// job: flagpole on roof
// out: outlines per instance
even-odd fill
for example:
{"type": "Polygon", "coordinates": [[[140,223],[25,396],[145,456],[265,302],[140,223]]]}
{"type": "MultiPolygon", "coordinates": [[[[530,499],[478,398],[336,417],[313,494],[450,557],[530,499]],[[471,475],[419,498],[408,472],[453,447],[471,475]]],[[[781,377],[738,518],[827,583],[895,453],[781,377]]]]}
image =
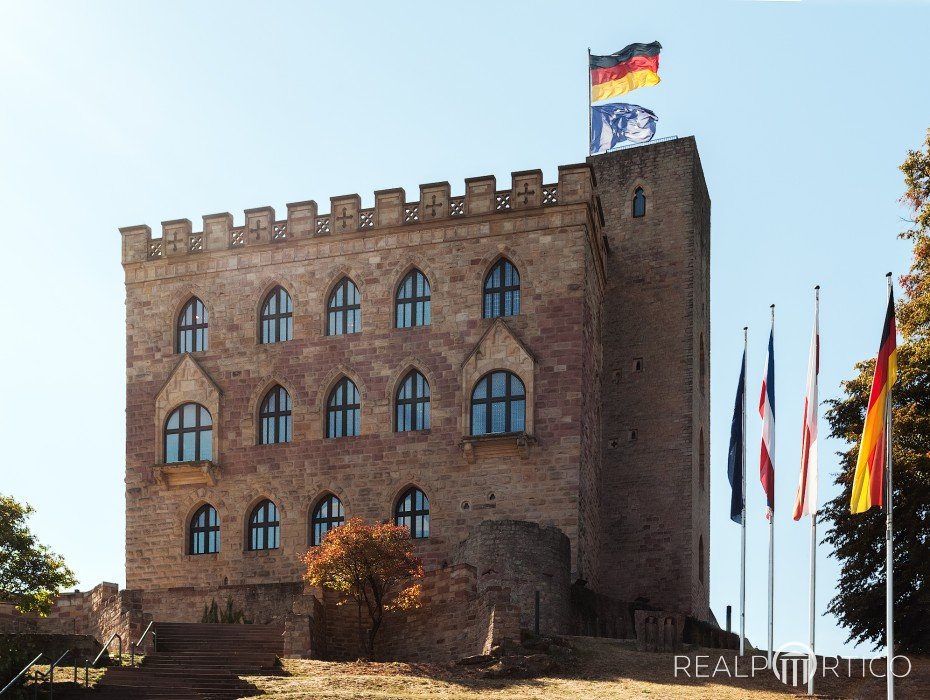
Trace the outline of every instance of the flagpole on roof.
{"type": "MultiPolygon", "coordinates": [[[[817,529],[816,525],[817,515],[817,506],[816,501],[811,504],[810,572],[809,591],[809,643],[810,653],[815,657],[815,606],[817,529]]],[[[815,288],[815,310],[814,339],[816,356],[814,368],[814,377],[815,387],[819,370],[819,295],[820,287],[818,284],[815,288]]],[[[809,663],[808,680],[808,695],[814,695],[814,679],[815,673],[811,671],[814,663],[809,663]]],[[[815,400],[812,409],[816,425],[818,408],[815,400]]]]}
{"type": "MultiPolygon", "coordinates": [[[[886,523],[886,657],[887,696],[888,700],[894,700],[894,677],[893,668],[894,648],[893,615],[893,522],[892,457],[892,391],[893,379],[889,376],[888,381],[886,405],[885,411],[886,485],[887,502],[886,523]]],[[[888,271],[887,276],[888,297],[890,303],[893,293],[892,280],[892,273],[888,271]]]]}
{"type": "Polygon", "coordinates": [[[743,379],[742,394],[742,433],[741,437],[742,463],[741,485],[742,497],[741,524],[741,566],[740,589],[740,656],[745,655],[745,615],[746,583],[746,420],[747,416],[746,403],[746,377],[748,342],[748,327],[744,327],[744,349],[742,375],[743,379]]]}
{"type": "Polygon", "coordinates": [[[591,61],[591,50],[589,46],[587,51],[588,57],[587,72],[588,82],[588,101],[586,109],[589,123],[589,133],[586,147],[588,150],[588,154],[591,155],[591,146],[593,138],[593,129],[591,108],[592,94],[591,61]]]}
{"type": "MultiPolygon", "coordinates": [[[[768,668],[772,668],[773,643],[774,635],[774,509],[768,509],[769,522],[768,581],[768,652],[767,656],[768,668]]],[[[771,304],[771,334],[774,335],[775,311],[775,305],[771,304]]],[[[774,453],[774,425],[771,437],[773,444],[765,446],[774,453]]],[[[771,410],[774,418],[774,404],[766,411],[771,410]]],[[[770,453],[768,459],[773,460],[774,455],[770,453]]],[[[774,392],[774,387],[768,387],[769,391],[774,392]]],[[[769,358],[769,362],[774,363],[774,358],[769,358]]],[[[771,379],[768,375],[768,368],[766,374],[767,379],[771,379]]],[[[774,492],[774,483],[770,486],[774,492]]]]}

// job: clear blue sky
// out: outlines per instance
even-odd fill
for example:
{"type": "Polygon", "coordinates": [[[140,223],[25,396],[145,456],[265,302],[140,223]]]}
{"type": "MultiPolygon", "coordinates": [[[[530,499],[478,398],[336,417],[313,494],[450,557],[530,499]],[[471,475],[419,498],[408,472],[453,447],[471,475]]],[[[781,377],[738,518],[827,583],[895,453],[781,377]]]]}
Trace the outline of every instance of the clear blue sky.
{"type": "MultiPolygon", "coordinates": [[[[899,164],[930,127],[926,34],[930,13],[927,2],[521,3],[242,3],[0,2],[0,229],[3,245],[0,293],[3,314],[0,489],[37,507],[32,526],[75,567],[82,587],[123,579],[124,311],[119,226],[181,218],[228,210],[241,222],[243,209],[313,198],[325,205],[330,196],[358,192],[369,207],[376,189],[402,186],[415,198],[419,183],[448,179],[458,195],[466,177],[538,168],[554,181],[557,165],[582,161],[586,154],[586,49],[607,54],[635,41],[662,41],[661,85],[628,95],[660,116],[658,136],[696,135],[712,198],[712,606],[722,624],[726,603],[738,604],[738,527],[727,519],[726,448],[744,324],[750,326],[750,397],[759,390],[770,303],[777,303],[777,643],[806,639],[808,528],[788,518],[796,484],[805,368],[815,283],[823,285],[821,396],[830,399],[855,362],[878,350],[886,271],[905,272],[910,251],[895,235],[903,228],[899,164]]],[[[765,640],[766,534],[761,486],[749,478],[748,634],[757,645],[765,640]]],[[[852,653],[833,617],[818,619],[819,651],[852,653]]],[[[837,566],[820,547],[818,606],[823,611],[835,588],[837,566]]],[[[822,444],[822,495],[832,497],[838,442],[822,444]]],[[[761,422],[749,415],[750,471],[754,475],[761,422]]]]}

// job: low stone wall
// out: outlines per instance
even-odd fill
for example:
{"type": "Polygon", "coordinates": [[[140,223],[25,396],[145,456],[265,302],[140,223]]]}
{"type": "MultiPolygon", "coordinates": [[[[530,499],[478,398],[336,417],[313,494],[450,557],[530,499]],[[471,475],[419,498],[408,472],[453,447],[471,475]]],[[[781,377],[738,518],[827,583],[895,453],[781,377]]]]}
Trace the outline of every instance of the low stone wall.
{"type": "Polygon", "coordinates": [[[246,620],[255,624],[285,623],[286,617],[293,613],[294,600],[303,595],[304,587],[302,582],[246,585],[227,585],[214,588],[198,588],[192,587],[163,589],[143,592],[142,597],[146,613],[159,622],[199,623],[205,610],[215,600],[221,610],[225,609],[228,600],[232,599],[234,609],[243,611],[246,620]]]}
{"type": "Polygon", "coordinates": [[[85,660],[93,660],[100,651],[100,643],[93,637],[89,635],[34,633],[16,633],[4,634],[0,633],[0,649],[15,648],[30,659],[41,653],[47,658],[41,662],[47,664],[51,660],[56,660],[62,655],[69,651],[62,663],[66,665],[73,665],[76,660],[78,665],[82,665],[85,660]]]}
{"type": "MultiPolygon", "coordinates": [[[[510,589],[490,586],[479,591],[476,569],[470,565],[459,564],[427,573],[422,581],[421,607],[411,612],[388,614],[376,640],[376,659],[383,660],[427,661],[441,662],[488,651],[504,639],[518,640],[520,636],[520,609],[512,603],[510,589]]],[[[333,660],[352,660],[362,656],[358,624],[358,609],[353,601],[340,606],[341,598],[332,591],[324,590],[322,606],[325,620],[323,646],[312,655],[333,660]]],[[[362,630],[367,633],[369,619],[367,613],[362,610],[362,630]]]]}
{"type": "MultiPolygon", "coordinates": [[[[124,653],[129,654],[129,642],[138,640],[150,618],[143,613],[141,591],[120,591],[117,584],[104,582],[87,591],[76,591],[59,595],[47,617],[17,613],[11,605],[0,608],[0,630],[8,632],[27,632],[50,635],[87,635],[101,644],[108,640],[113,633],[119,634],[122,640],[124,653]]],[[[111,649],[114,654],[118,651],[118,642],[114,640],[111,649]]]]}

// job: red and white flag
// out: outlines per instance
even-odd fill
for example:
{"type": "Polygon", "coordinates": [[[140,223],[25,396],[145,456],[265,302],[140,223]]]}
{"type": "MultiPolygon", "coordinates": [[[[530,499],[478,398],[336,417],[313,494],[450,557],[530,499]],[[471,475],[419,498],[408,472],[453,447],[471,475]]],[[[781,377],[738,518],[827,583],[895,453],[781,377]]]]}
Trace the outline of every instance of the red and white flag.
{"type": "Polygon", "coordinates": [[[799,484],[792,516],[795,521],[806,515],[814,515],[817,511],[818,465],[817,439],[819,352],[820,347],[819,336],[819,309],[815,313],[814,328],[809,353],[806,394],[804,408],[804,421],[802,429],[802,442],[799,484]]]}
{"type": "Polygon", "coordinates": [[[763,378],[759,409],[763,423],[760,462],[760,479],[767,498],[767,518],[771,518],[774,510],[774,483],[775,477],[773,464],[775,447],[775,380],[774,357],[774,318],[769,340],[765,365],[766,372],[763,378]]]}

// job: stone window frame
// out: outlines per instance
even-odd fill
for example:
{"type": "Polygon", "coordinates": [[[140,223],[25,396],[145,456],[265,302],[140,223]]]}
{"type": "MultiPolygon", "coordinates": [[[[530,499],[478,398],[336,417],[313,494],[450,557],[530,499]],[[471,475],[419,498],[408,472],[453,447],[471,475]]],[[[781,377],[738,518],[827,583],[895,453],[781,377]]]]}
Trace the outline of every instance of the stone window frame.
{"type": "Polygon", "coordinates": [[[240,424],[243,435],[254,435],[254,445],[269,448],[275,445],[287,445],[299,441],[300,430],[306,418],[306,405],[297,399],[299,393],[294,384],[276,373],[260,379],[251,393],[249,398],[248,411],[240,424]],[[261,424],[260,413],[262,404],[266,396],[276,385],[285,389],[291,398],[291,416],[292,420],[291,441],[287,443],[262,443],[260,439],[261,431],[261,424]]]}
{"type": "MultiPolygon", "coordinates": [[[[426,518],[428,519],[427,532],[427,536],[416,536],[412,527],[411,529],[411,539],[416,541],[423,540],[430,540],[434,533],[433,522],[433,506],[434,502],[430,494],[423,487],[416,483],[408,483],[396,493],[391,506],[391,518],[390,522],[397,526],[398,512],[401,504],[408,494],[415,491],[419,491],[426,500],[427,506],[425,513],[426,518]]],[[[425,514],[415,510],[415,501],[411,513],[415,514],[411,517],[421,516],[425,514]]]]}
{"type": "Polygon", "coordinates": [[[433,412],[434,394],[431,377],[418,366],[410,364],[391,385],[391,416],[393,432],[402,434],[413,433],[430,433],[434,422],[433,412]],[[406,399],[405,403],[426,403],[429,407],[429,425],[423,428],[408,428],[404,430],[399,430],[398,419],[399,394],[407,379],[415,373],[423,377],[428,394],[425,401],[420,397],[416,399],[406,399]]]}
{"type": "Polygon", "coordinates": [[[469,422],[467,428],[467,434],[472,437],[484,437],[505,436],[528,432],[526,428],[526,408],[527,398],[526,385],[519,373],[504,369],[492,369],[479,377],[473,385],[469,397],[469,422]],[[513,412],[513,402],[522,400],[524,405],[524,426],[522,430],[492,431],[488,429],[480,433],[474,433],[474,410],[476,400],[474,394],[481,382],[486,382],[488,390],[487,396],[478,400],[479,404],[488,406],[485,412],[488,416],[492,413],[491,406],[503,400],[506,410],[505,423],[511,423],[513,412]],[[504,397],[494,397],[490,380],[493,375],[503,373],[507,378],[507,385],[504,397]],[[513,377],[523,386],[523,395],[511,395],[512,382],[513,377]]]}
{"type": "Polygon", "coordinates": [[[638,177],[631,182],[626,190],[629,194],[627,201],[630,204],[622,209],[622,218],[635,222],[643,221],[650,218],[650,213],[655,207],[654,192],[650,184],[644,179],[638,177]],[[633,214],[635,193],[641,189],[645,198],[645,212],[642,216],[634,217],[633,214]]]}
{"type": "MultiPolygon", "coordinates": [[[[205,407],[210,414],[213,424],[212,449],[212,464],[219,464],[222,451],[222,418],[220,402],[221,393],[218,387],[191,354],[185,353],[181,358],[156,396],[154,409],[154,429],[157,448],[157,464],[166,465],[164,428],[171,413],[177,408],[186,403],[196,403],[205,407]],[[189,375],[181,377],[181,373],[189,375]]],[[[185,464],[183,461],[175,464],[185,464]]]]}
{"type": "Polygon", "coordinates": [[[223,520],[220,516],[218,508],[209,501],[202,501],[194,508],[193,513],[189,514],[186,520],[187,525],[185,531],[186,548],[185,555],[200,557],[200,556],[217,555],[222,551],[222,528],[223,520]],[[208,507],[211,508],[216,515],[217,548],[212,551],[194,552],[194,521],[199,515],[203,509],[208,507]]]}
{"type": "Polygon", "coordinates": [[[362,379],[358,372],[346,365],[340,364],[329,371],[320,385],[316,400],[318,415],[320,421],[319,433],[314,427],[313,431],[325,440],[338,440],[347,438],[328,438],[328,407],[330,395],[338,383],[344,377],[350,379],[359,391],[361,403],[359,418],[360,427],[359,431],[353,438],[365,436],[373,432],[371,426],[373,422],[370,416],[371,407],[366,400],[369,395],[366,383],[362,379]]]}
{"type": "MultiPolygon", "coordinates": [[[[250,554],[269,553],[280,551],[283,547],[283,536],[284,512],[280,505],[280,500],[270,495],[263,495],[252,500],[245,512],[244,531],[245,538],[243,543],[245,552],[250,554]],[[252,519],[258,509],[269,503],[274,506],[277,517],[277,547],[270,547],[252,548],[252,519]]],[[[265,531],[266,542],[267,544],[267,532],[270,528],[267,520],[262,527],[265,531]]]]}
{"type": "Polygon", "coordinates": [[[200,295],[191,292],[180,305],[174,317],[173,332],[173,336],[174,354],[181,355],[188,353],[199,353],[208,352],[210,348],[210,319],[211,313],[209,308],[200,295]],[[182,330],[182,318],[190,305],[195,303],[199,303],[206,318],[205,322],[201,324],[196,323],[188,328],[192,329],[195,334],[198,328],[202,328],[204,332],[204,337],[205,341],[202,348],[186,350],[181,350],[181,334],[188,331],[182,330]]]}
{"type": "Polygon", "coordinates": [[[471,436],[471,400],[472,392],[478,380],[494,370],[507,370],[517,375],[524,384],[525,392],[525,427],[523,433],[531,436],[535,434],[535,384],[536,366],[535,359],[528,349],[513,333],[504,318],[496,318],[463,364],[461,370],[461,393],[460,426],[462,438],[484,440],[502,438],[502,434],[492,434],[480,436],[471,436]]]}
{"type": "Polygon", "coordinates": [[[535,311],[535,305],[531,294],[533,287],[533,269],[529,261],[525,259],[520,251],[509,245],[500,242],[494,250],[484,257],[481,262],[473,266],[472,279],[478,293],[477,297],[478,317],[483,323],[492,323],[499,319],[517,319],[532,316],[535,311]],[[515,316],[484,317],[484,284],[491,271],[501,258],[506,258],[514,265],[520,275],[520,314],[515,316]]]}
{"type": "MultiPolygon", "coordinates": [[[[347,514],[348,510],[342,497],[332,490],[327,489],[313,500],[308,511],[307,524],[307,542],[309,547],[319,546],[320,542],[315,542],[315,518],[317,510],[322,506],[323,502],[329,499],[336,499],[339,503],[342,510],[342,516],[339,524],[344,524],[349,518],[347,514]]],[[[341,526],[339,525],[328,527],[327,532],[335,527],[341,526]]],[[[332,517],[326,522],[333,522],[332,517]]]]}
{"type": "Polygon", "coordinates": [[[283,444],[289,444],[294,441],[294,401],[291,391],[285,386],[279,382],[275,382],[264,391],[261,400],[258,405],[255,421],[257,429],[256,433],[256,444],[264,446],[283,444]],[[278,392],[277,400],[281,400],[280,392],[285,392],[289,405],[286,411],[277,406],[274,414],[268,414],[275,417],[276,422],[274,427],[275,439],[268,441],[264,441],[264,421],[266,416],[264,409],[272,392],[278,392]],[[281,417],[286,417],[290,419],[290,427],[288,439],[279,439],[277,421],[281,417]]]}
{"type": "Polygon", "coordinates": [[[214,451],[213,444],[214,439],[215,419],[207,407],[196,401],[183,401],[168,412],[164,420],[162,430],[162,463],[168,465],[198,462],[213,462],[214,451]],[[178,435],[178,456],[183,458],[185,433],[194,433],[196,455],[194,459],[179,459],[169,462],[167,459],[169,430],[178,435]],[[186,406],[196,406],[195,424],[191,426],[184,426],[184,410],[186,406]],[[202,457],[201,433],[210,432],[210,457],[202,457]],[[174,414],[178,414],[178,428],[169,428],[169,423],[174,414]],[[209,421],[209,425],[201,425],[201,411],[206,411],[209,421]]]}
{"type": "MultiPolygon", "coordinates": [[[[508,255],[499,254],[492,264],[486,269],[481,282],[481,317],[485,319],[510,318],[519,317],[523,312],[523,299],[525,291],[523,282],[524,276],[519,265],[508,255]],[[488,294],[487,286],[489,277],[498,267],[507,263],[512,267],[519,279],[518,283],[515,288],[510,289],[510,293],[517,292],[519,308],[516,313],[508,314],[500,313],[496,315],[487,315],[486,301],[488,294]]],[[[499,290],[491,293],[502,296],[508,292],[502,277],[499,290]]]]}
{"type": "Polygon", "coordinates": [[[392,289],[393,313],[392,320],[394,330],[409,330],[432,326],[432,301],[434,284],[430,276],[418,264],[410,264],[404,271],[392,289]],[[398,306],[402,304],[409,305],[423,300],[429,306],[429,322],[420,324],[412,323],[408,326],[398,326],[398,306]],[[400,300],[399,296],[401,289],[410,276],[420,274],[424,279],[429,290],[427,296],[422,298],[414,296],[411,300],[400,300]]]}
{"type": "MultiPolygon", "coordinates": [[[[261,346],[272,347],[291,341],[296,337],[296,321],[297,317],[295,297],[292,287],[281,281],[275,281],[265,286],[258,297],[258,304],[255,315],[256,321],[256,343],[261,346]],[[290,337],[285,340],[277,339],[273,341],[265,341],[263,332],[265,308],[272,294],[276,294],[282,290],[290,299],[291,311],[285,314],[291,321],[290,337]]],[[[282,316],[279,310],[276,314],[276,319],[282,316]]]]}
{"type": "Polygon", "coordinates": [[[160,313],[161,323],[161,341],[164,355],[179,357],[186,353],[178,353],[178,321],[183,310],[191,299],[196,298],[200,299],[206,309],[211,320],[209,321],[210,331],[208,341],[208,350],[191,354],[197,358],[210,351],[209,348],[215,347],[217,321],[215,301],[210,290],[205,289],[198,285],[186,284],[178,288],[176,292],[171,294],[174,305],[160,313]]]}
{"type": "Polygon", "coordinates": [[[356,277],[346,272],[339,275],[335,281],[329,286],[324,296],[323,313],[323,333],[325,337],[338,338],[360,334],[363,330],[363,300],[365,296],[361,285],[356,282],[356,277]],[[358,329],[351,332],[345,331],[345,323],[346,315],[355,305],[344,304],[335,311],[342,315],[343,330],[339,333],[331,333],[329,321],[331,311],[330,304],[339,287],[347,283],[353,285],[358,295],[358,329]]]}

